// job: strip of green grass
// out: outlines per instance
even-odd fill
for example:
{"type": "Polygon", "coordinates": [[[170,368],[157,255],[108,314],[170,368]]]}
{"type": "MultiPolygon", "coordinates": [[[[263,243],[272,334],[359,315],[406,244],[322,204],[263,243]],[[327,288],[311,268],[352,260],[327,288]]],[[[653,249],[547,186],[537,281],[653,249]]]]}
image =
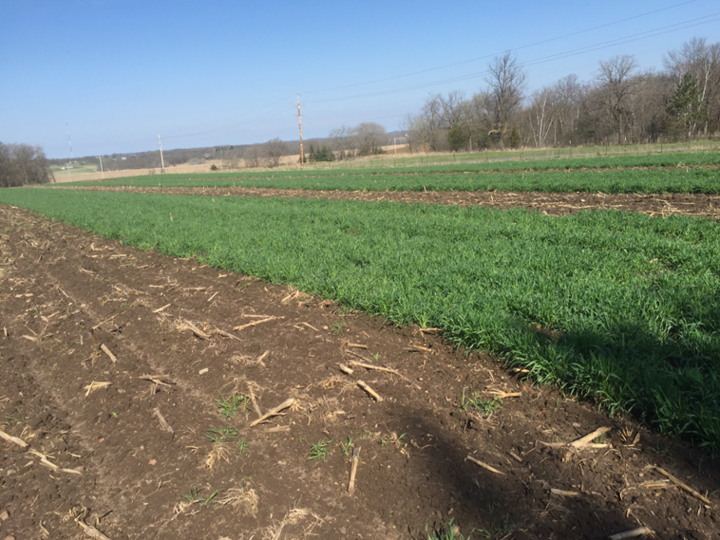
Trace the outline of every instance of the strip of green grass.
{"type": "Polygon", "coordinates": [[[710,169],[661,169],[657,170],[622,170],[512,173],[491,175],[479,174],[462,174],[454,175],[440,174],[384,175],[375,174],[355,176],[337,175],[333,176],[260,178],[230,177],[191,179],[186,175],[177,175],[137,177],[99,183],[85,183],[81,185],[126,185],[142,187],[246,187],[290,189],[354,191],[358,190],[379,191],[488,191],[591,192],[616,193],[698,193],[715,194],[720,193],[720,170],[710,169]]]}
{"type": "Polygon", "coordinates": [[[269,171],[258,171],[250,170],[242,172],[220,173],[199,173],[138,176],[91,182],[78,182],[70,185],[155,185],[181,182],[183,186],[188,180],[203,183],[214,183],[228,180],[295,179],[326,177],[347,177],[374,175],[386,176],[399,174],[416,175],[505,171],[541,171],[555,169],[573,170],[578,169],[602,169],[622,167],[666,167],[682,165],[711,165],[720,164],[720,152],[685,152],[628,156],[592,157],[514,161],[487,163],[466,163],[404,167],[379,167],[358,168],[357,162],[345,162],[343,167],[336,166],[332,169],[320,169],[309,167],[303,170],[269,171]]]}
{"type": "MultiPolygon", "coordinates": [[[[476,162],[449,162],[424,165],[420,164],[405,166],[404,158],[383,158],[384,166],[373,166],[372,161],[366,161],[363,166],[351,161],[340,164],[333,164],[330,169],[318,169],[316,164],[311,164],[307,171],[263,171],[262,175],[273,176],[280,174],[296,176],[319,174],[336,174],[344,172],[358,174],[385,174],[389,172],[410,174],[419,173],[429,173],[515,171],[562,169],[567,170],[588,168],[593,169],[643,167],[665,167],[703,165],[714,165],[720,163],[720,152],[714,151],[704,152],[672,152],[636,155],[587,156],[552,158],[537,158],[521,159],[515,151],[513,157],[498,161],[480,161],[486,158],[480,154],[476,162]]],[[[437,161],[437,156],[430,156],[430,161],[437,161]]],[[[252,170],[246,173],[253,175],[252,170]]]]}
{"type": "Polygon", "coordinates": [[[461,152],[456,154],[448,153],[423,155],[418,153],[407,155],[394,156],[391,151],[382,158],[386,160],[395,159],[407,164],[427,162],[456,162],[473,160],[477,161],[509,159],[515,160],[530,159],[541,159],[577,157],[604,157],[654,153],[660,154],[704,150],[717,150],[717,141],[696,141],[689,143],[685,142],[668,144],[644,144],[597,146],[546,148],[536,149],[532,148],[482,151],[469,153],[461,152]]]}
{"type": "Polygon", "coordinates": [[[505,356],[511,364],[526,366],[539,381],[552,382],[582,397],[592,397],[610,412],[631,411],[667,433],[682,436],[720,453],[720,225],[710,221],[677,216],[665,219],[618,212],[587,212],[559,218],[532,212],[344,201],[182,197],[118,193],[9,189],[0,191],[0,199],[141,248],[153,246],[171,256],[186,257],[200,254],[203,262],[277,283],[289,283],[349,306],[399,322],[443,327],[445,338],[472,349],[486,349],[505,356]],[[563,334],[560,340],[534,330],[535,325],[563,334]]]}

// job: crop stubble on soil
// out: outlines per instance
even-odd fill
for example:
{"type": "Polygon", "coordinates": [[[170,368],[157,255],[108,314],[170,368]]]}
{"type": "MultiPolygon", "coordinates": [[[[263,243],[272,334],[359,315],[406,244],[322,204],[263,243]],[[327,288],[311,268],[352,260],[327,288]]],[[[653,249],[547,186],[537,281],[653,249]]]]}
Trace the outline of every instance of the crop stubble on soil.
{"type": "Polygon", "coordinates": [[[344,312],[336,305],[238,275],[124,246],[13,207],[0,206],[0,416],[0,429],[22,439],[62,469],[82,469],[82,474],[54,471],[40,464],[40,457],[0,438],[0,537],[35,538],[47,530],[52,538],[84,537],[75,516],[112,538],[311,538],[426,538],[425,525],[440,526],[454,519],[464,533],[479,527],[498,538],[509,532],[512,538],[599,538],[643,524],[655,530],[659,538],[712,538],[718,529],[715,494],[709,506],[671,484],[650,465],[660,466],[704,494],[715,490],[720,476],[718,462],[700,451],[653,434],[627,420],[610,419],[549,389],[539,389],[512,377],[487,355],[465,355],[444,345],[438,336],[344,312]],[[246,395],[250,383],[263,413],[292,396],[298,404],[257,427],[252,408],[227,420],[248,445],[244,451],[233,441],[223,450],[205,436],[208,429],[221,429],[226,423],[214,403],[233,394],[246,395]],[[613,428],[606,438],[610,448],[571,450],[541,444],[574,440],[604,425],[613,428]],[[506,398],[491,416],[460,404],[463,391],[489,401],[492,391],[521,392],[521,397],[506,398]],[[346,494],[350,465],[339,444],[349,442],[361,450],[355,495],[346,494]],[[404,376],[357,367],[349,377],[338,369],[338,362],[363,361],[349,351],[362,355],[367,363],[394,368],[404,376]],[[311,444],[332,439],[328,461],[309,460],[311,444]],[[385,399],[378,404],[355,384],[361,379],[385,399]],[[469,455],[505,473],[499,476],[464,459],[469,455]],[[252,315],[277,318],[235,332],[233,327],[264,319],[252,315]],[[165,432],[153,410],[158,409],[175,432],[165,432]],[[551,489],[577,492],[573,498],[551,494],[551,489]],[[117,364],[97,348],[102,342],[117,359],[117,364]],[[170,387],[139,378],[154,374],[170,387]],[[100,381],[111,385],[88,392],[87,386],[100,381]],[[269,432],[269,428],[288,425],[288,431],[269,432]]]}
{"type": "Polygon", "coordinates": [[[475,191],[424,191],[327,191],[231,187],[161,187],[113,186],[66,186],[62,189],[77,189],[95,191],[153,193],[184,195],[200,195],[216,197],[233,196],[300,198],[313,198],[335,200],[379,201],[467,206],[474,205],[503,209],[514,208],[525,208],[553,215],[564,215],[585,210],[614,210],[641,212],[657,216],[667,216],[673,214],[689,215],[720,220],[720,196],[703,194],[613,194],[580,192],[564,193],[475,191]]]}

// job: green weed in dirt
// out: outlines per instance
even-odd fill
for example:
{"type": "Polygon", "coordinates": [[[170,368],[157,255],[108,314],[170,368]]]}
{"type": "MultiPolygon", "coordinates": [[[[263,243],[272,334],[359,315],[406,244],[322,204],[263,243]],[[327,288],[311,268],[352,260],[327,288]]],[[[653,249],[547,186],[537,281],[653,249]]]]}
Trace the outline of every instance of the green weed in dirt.
{"type": "Polygon", "coordinates": [[[442,526],[438,529],[431,531],[429,526],[426,522],[425,530],[426,530],[428,540],[470,540],[472,533],[476,530],[474,530],[467,536],[460,533],[459,529],[454,523],[454,518],[449,521],[448,526],[442,526]]]}
{"type": "Polygon", "coordinates": [[[466,388],[463,388],[461,398],[461,410],[466,411],[470,408],[480,411],[485,416],[489,416],[502,407],[502,400],[497,398],[483,399],[480,392],[473,392],[469,394],[466,394],[466,388]]]}
{"type": "Polygon", "coordinates": [[[319,463],[320,459],[325,462],[331,451],[330,445],[332,442],[332,440],[323,439],[317,443],[311,444],[308,461],[314,460],[319,463]]]}
{"type": "Polygon", "coordinates": [[[345,456],[349,456],[349,453],[353,445],[352,440],[353,442],[353,438],[351,436],[347,436],[348,442],[346,443],[340,442],[339,444],[343,453],[345,456]]]}
{"type": "Polygon", "coordinates": [[[210,429],[206,430],[206,436],[214,443],[224,443],[229,442],[233,440],[240,440],[240,435],[237,429],[226,425],[221,428],[215,429],[210,429]]]}
{"type": "Polygon", "coordinates": [[[242,413],[249,409],[249,397],[245,396],[240,396],[233,394],[228,399],[222,398],[214,404],[219,408],[221,413],[226,419],[230,419],[235,414],[239,412],[242,413]]]}
{"type": "Polygon", "coordinates": [[[183,498],[192,503],[196,502],[203,505],[212,504],[214,499],[218,493],[217,491],[212,493],[207,498],[200,497],[198,488],[191,488],[188,494],[183,495],[183,498]]]}
{"type": "Polygon", "coordinates": [[[507,538],[516,528],[515,524],[511,522],[509,514],[506,514],[502,519],[500,523],[487,528],[479,529],[474,529],[480,536],[482,538],[490,540],[499,540],[507,538]]]}
{"type": "Polygon", "coordinates": [[[243,453],[249,448],[249,446],[245,440],[244,438],[238,438],[237,442],[238,448],[238,453],[242,454],[243,453]]]}
{"type": "Polygon", "coordinates": [[[345,325],[344,321],[340,321],[333,324],[332,333],[336,335],[339,335],[342,331],[344,329],[345,325]]]}

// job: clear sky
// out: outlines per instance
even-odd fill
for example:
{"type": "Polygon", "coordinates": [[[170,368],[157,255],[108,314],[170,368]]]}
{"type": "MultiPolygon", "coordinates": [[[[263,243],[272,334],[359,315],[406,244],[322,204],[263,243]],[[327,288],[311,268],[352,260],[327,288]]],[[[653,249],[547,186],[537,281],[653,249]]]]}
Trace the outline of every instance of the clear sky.
{"type": "Polygon", "coordinates": [[[180,0],[0,0],[0,142],[40,144],[51,158],[69,157],[66,124],[70,130],[74,157],[155,150],[159,132],[165,149],[263,142],[272,138],[297,139],[297,110],[291,107],[300,93],[304,137],[325,137],[332,128],[369,121],[380,123],[392,132],[407,114],[418,112],[429,92],[464,91],[468,97],[485,87],[486,65],[495,56],[512,50],[526,69],[528,93],[574,72],[583,82],[595,78],[599,61],[621,54],[634,54],[642,69],[663,70],[662,56],[695,36],[720,42],[720,3],[716,0],[568,0],[544,1],[530,0],[382,1],[249,2],[225,0],[188,1],[180,0]]]}

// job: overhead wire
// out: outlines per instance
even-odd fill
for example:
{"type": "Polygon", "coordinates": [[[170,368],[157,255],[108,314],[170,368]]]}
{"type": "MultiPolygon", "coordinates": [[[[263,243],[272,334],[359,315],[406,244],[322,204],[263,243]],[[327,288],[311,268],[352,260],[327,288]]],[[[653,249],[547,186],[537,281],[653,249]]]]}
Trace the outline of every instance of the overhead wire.
{"type": "MultiPolygon", "coordinates": [[[[304,92],[303,95],[316,94],[391,81],[471,63],[494,57],[505,52],[513,52],[564,39],[680,7],[697,1],[691,0],[618,20],[506,50],[501,53],[494,53],[471,59],[390,77],[329,88],[304,92]]],[[[578,48],[549,55],[520,63],[522,67],[532,66],[556,60],[584,54],[605,48],[649,38],[680,30],[685,29],[720,20],[720,12],[681,22],[578,48]]],[[[394,88],[386,89],[346,96],[330,97],[309,102],[313,104],[328,103],[382,96],[469,80],[487,75],[490,71],[486,70],[394,88]]],[[[240,121],[205,130],[190,133],[166,136],[165,139],[174,139],[198,136],[234,128],[259,120],[274,118],[287,111],[287,105],[250,118],[244,118],[240,121]]],[[[283,98],[235,117],[240,118],[271,107],[287,99],[283,98]]],[[[285,132],[291,127],[271,133],[270,135],[285,132]]],[[[226,121],[225,119],[205,124],[211,125],[226,121]]],[[[388,118],[395,118],[406,115],[396,115],[388,118]]]]}
{"type": "Polygon", "coordinates": [[[600,29],[605,28],[679,7],[698,1],[696,0],[689,0],[681,3],[636,15],[608,23],[592,27],[567,34],[516,47],[470,59],[425,69],[413,72],[375,80],[350,84],[336,87],[303,92],[303,95],[325,92],[390,81],[439,70],[488,59],[504,53],[508,51],[516,51],[538,46],[600,29]]]}
{"type": "MultiPolygon", "coordinates": [[[[280,115],[282,113],[287,112],[287,105],[281,109],[278,108],[261,115],[250,118],[246,118],[239,122],[236,122],[219,127],[203,131],[179,135],[171,135],[163,138],[171,139],[182,138],[203,135],[228,129],[234,128],[247,123],[268,118],[273,118],[280,115]]],[[[263,108],[254,111],[260,110],[263,108]]]]}
{"type": "MultiPolygon", "coordinates": [[[[576,49],[550,55],[521,63],[523,67],[541,64],[547,62],[579,55],[609,47],[652,37],[713,22],[720,21],[720,12],[656,29],[650,30],[576,49]],[[715,17],[708,20],[703,20],[711,17],[715,17]]],[[[380,90],[361,94],[314,100],[310,103],[317,104],[326,103],[386,95],[458,82],[480,77],[489,73],[487,69],[482,71],[439,80],[425,82],[393,89],[380,90]]]]}

